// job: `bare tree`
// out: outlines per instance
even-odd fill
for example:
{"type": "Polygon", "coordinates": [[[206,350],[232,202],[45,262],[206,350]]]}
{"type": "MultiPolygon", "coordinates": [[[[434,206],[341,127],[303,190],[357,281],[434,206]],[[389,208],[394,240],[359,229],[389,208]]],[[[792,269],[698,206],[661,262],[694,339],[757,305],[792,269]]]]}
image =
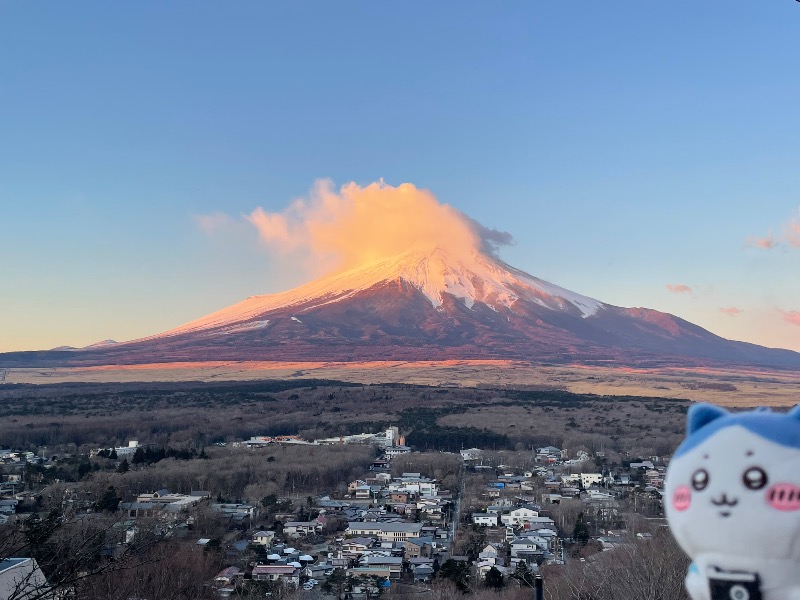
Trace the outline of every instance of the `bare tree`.
{"type": "Polygon", "coordinates": [[[544,569],[546,597],[550,600],[688,600],[683,584],[689,561],[667,531],[660,531],[650,540],[631,540],[611,550],[596,555],[583,562],[576,560],[565,566],[551,566],[544,569]]]}
{"type": "Polygon", "coordinates": [[[135,532],[125,527],[119,518],[99,513],[66,516],[55,509],[43,515],[34,514],[19,526],[10,524],[0,527],[0,561],[20,557],[33,559],[40,569],[30,569],[25,577],[16,577],[7,600],[36,600],[72,593],[85,580],[116,571],[136,568],[154,560],[146,553],[163,534],[157,524],[139,523],[135,532]]]}

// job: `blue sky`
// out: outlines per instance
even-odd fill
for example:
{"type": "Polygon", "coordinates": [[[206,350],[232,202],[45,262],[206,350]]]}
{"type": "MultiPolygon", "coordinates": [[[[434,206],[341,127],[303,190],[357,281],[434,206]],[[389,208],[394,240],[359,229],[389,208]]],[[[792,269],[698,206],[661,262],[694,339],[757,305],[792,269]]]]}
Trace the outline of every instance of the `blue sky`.
{"type": "Polygon", "coordinates": [[[209,236],[198,227],[196,217],[218,212],[238,217],[260,207],[274,213],[308,192],[316,181],[412,183],[490,227],[511,232],[517,243],[501,252],[506,261],[544,279],[612,304],[655,308],[681,316],[726,337],[800,350],[800,247],[791,245],[791,224],[800,218],[800,52],[800,3],[791,0],[636,2],[285,2],[0,2],[0,351],[87,344],[106,338],[131,339],[167,329],[254,294],[278,291],[304,280],[259,246],[254,230],[235,236],[209,236]],[[691,292],[669,292],[667,285],[690,287],[691,292]],[[771,233],[772,248],[755,247],[771,233]]]}

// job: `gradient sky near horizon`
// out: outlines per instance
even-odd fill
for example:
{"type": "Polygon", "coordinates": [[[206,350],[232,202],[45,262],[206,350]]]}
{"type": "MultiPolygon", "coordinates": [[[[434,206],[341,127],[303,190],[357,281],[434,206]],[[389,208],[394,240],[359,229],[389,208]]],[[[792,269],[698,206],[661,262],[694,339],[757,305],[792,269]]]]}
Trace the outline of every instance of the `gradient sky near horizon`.
{"type": "Polygon", "coordinates": [[[258,208],[278,214],[319,181],[411,183],[489,227],[511,233],[516,243],[500,251],[505,261],[543,279],[611,304],[668,311],[728,338],[800,351],[800,3],[793,0],[624,1],[288,2],[237,1],[33,2],[0,1],[0,352],[86,345],[106,338],[128,340],[166,330],[253,295],[281,291],[309,276],[265,249],[252,226],[209,235],[203,218],[241,220],[258,208]]]}

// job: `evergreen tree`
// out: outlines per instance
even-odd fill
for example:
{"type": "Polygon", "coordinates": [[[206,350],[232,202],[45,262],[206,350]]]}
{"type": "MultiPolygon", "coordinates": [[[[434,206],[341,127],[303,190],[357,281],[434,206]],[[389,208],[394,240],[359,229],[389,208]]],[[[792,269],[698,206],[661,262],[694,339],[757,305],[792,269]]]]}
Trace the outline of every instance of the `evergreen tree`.
{"type": "Polygon", "coordinates": [[[589,527],[588,526],[584,519],[584,513],[579,513],[574,529],[573,534],[573,538],[577,541],[584,545],[589,541],[590,537],[589,527]]]}
{"type": "Polygon", "coordinates": [[[453,582],[462,593],[469,592],[469,583],[470,571],[469,566],[466,562],[449,559],[441,565],[436,577],[447,579],[453,582]]]}
{"type": "Polygon", "coordinates": [[[533,587],[534,583],[534,574],[530,570],[527,563],[523,560],[518,563],[514,573],[510,576],[520,581],[520,584],[529,587],[533,587]]]}
{"type": "Polygon", "coordinates": [[[138,447],[135,452],[132,458],[132,464],[140,464],[145,463],[145,452],[142,447],[138,447]]]}
{"type": "Polygon", "coordinates": [[[103,495],[98,501],[95,506],[95,509],[99,511],[105,511],[112,512],[116,510],[122,498],[117,497],[115,488],[113,486],[109,486],[103,495]]]}
{"type": "Polygon", "coordinates": [[[496,589],[500,589],[505,586],[505,582],[504,578],[502,574],[497,568],[493,566],[489,570],[486,574],[484,583],[486,587],[496,589]]]}
{"type": "Polygon", "coordinates": [[[347,577],[343,568],[335,568],[333,572],[326,580],[322,587],[323,591],[329,594],[334,591],[337,599],[341,598],[342,594],[347,582],[347,577]]]}
{"type": "Polygon", "coordinates": [[[129,468],[129,464],[126,458],[123,458],[122,462],[118,465],[117,472],[120,473],[124,473],[128,472],[129,468]]]}

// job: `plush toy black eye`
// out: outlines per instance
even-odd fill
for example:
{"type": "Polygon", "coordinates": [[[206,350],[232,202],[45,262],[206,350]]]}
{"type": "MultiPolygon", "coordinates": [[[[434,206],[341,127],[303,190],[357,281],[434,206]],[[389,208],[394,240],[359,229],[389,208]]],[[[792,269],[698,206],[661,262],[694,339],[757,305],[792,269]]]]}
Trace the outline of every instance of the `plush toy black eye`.
{"type": "Polygon", "coordinates": [[[693,488],[697,491],[701,491],[706,488],[708,484],[709,478],[708,472],[704,469],[699,469],[692,475],[691,482],[693,488]]]}
{"type": "Polygon", "coordinates": [[[744,472],[742,477],[745,487],[752,490],[758,490],[764,488],[767,484],[768,479],[765,471],[759,467],[751,467],[744,472]]]}

